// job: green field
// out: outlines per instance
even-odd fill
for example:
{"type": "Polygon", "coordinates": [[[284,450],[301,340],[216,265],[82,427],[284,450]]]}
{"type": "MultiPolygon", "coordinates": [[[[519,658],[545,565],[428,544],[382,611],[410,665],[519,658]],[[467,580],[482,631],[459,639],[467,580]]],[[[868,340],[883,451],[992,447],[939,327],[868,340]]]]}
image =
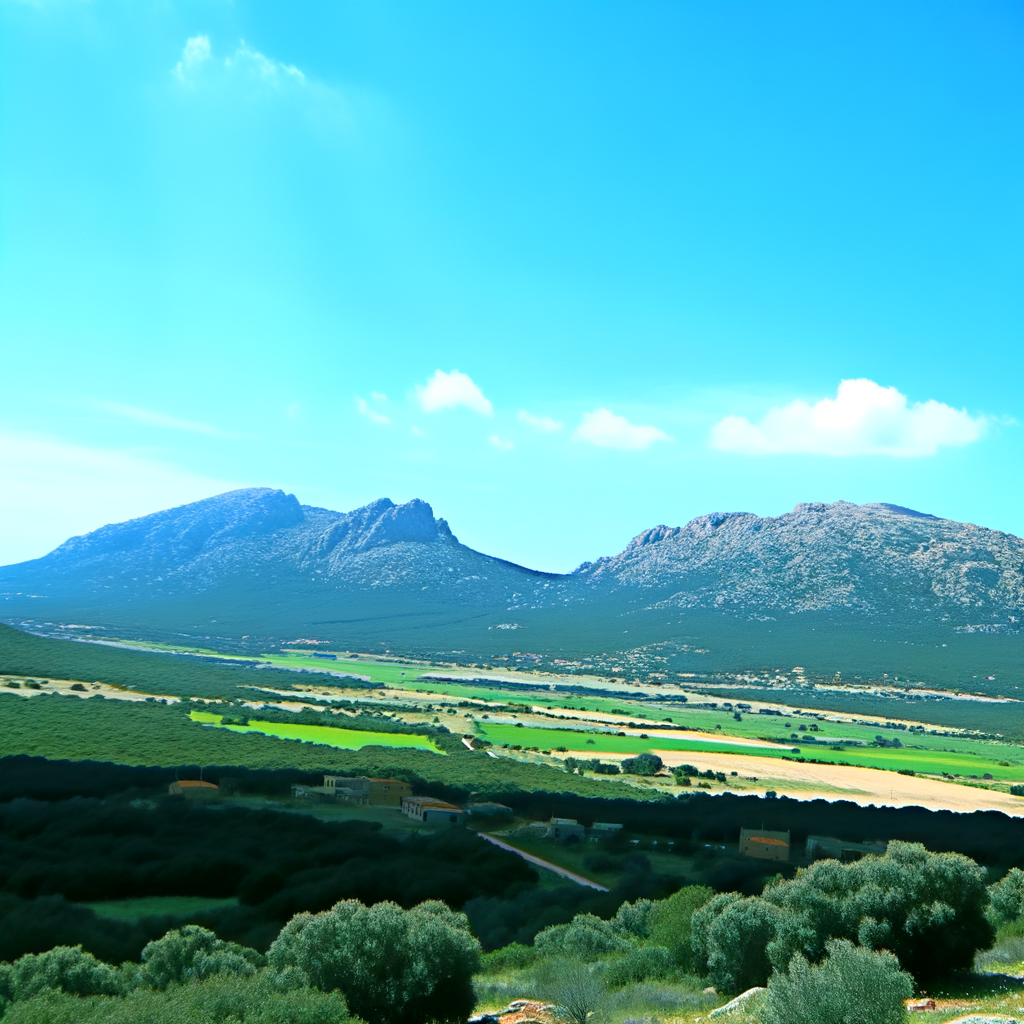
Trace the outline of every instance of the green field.
{"type": "MultiPolygon", "coordinates": [[[[496,745],[513,744],[549,751],[563,745],[571,750],[592,752],[594,756],[633,754],[654,750],[669,750],[754,756],[764,758],[801,757],[830,763],[893,770],[909,770],[923,774],[973,776],[991,774],[997,779],[1016,782],[1024,779],[1024,751],[1018,748],[978,741],[942,739],[943,744],[957,743],[961,750],[932,749],[927,746],[893,748],[848,747],[840,751],[822,743],[797,747],[800,753],[794,753],[793,748],[730,745],[722,742],[681,740],[653,734],[648,738],[553,728],[536,728],[486,723],[480,723],[479,734],[496,745]],[[1007,765],[1000,764],[1011,756],[1016,759],[1007,765]]],[[[940,738],[925,737],[934,741],[940,738]]]]}
{"type": "Polygon", "coordinates": [[[222,716],[206,712],[192,711],[189,717],[198,723],[239,733],[260,733],[267,736],[323,745],[346,750],[359,750],[367,746],[380,746],[426,750],[443,754],[427,736],[387,732],[373,732],[315,725],[293,724],[252,720],[246,725],[222,725],[222,716]]]}
{"type": "Polygon", "coordinates": [[[219,899],[215,898],[188,896],[152,896],[81,904],[91,909],[100,917],[128,921],[135,921],[145,917],[168,916],[179,918],[194,917],[209,911],[237,905],[238,901],[236,897],[219,899]]]}

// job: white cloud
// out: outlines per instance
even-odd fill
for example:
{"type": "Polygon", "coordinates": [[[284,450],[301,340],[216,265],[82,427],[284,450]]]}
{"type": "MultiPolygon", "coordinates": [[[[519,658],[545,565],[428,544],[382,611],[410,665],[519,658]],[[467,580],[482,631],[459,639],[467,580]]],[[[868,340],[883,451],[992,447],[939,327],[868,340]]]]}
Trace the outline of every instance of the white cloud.
{"type": "Polygon", "coordinates": [[[492,434],[488,439],[493,446],[500,450],[507,451],[512,450],[516,447],[513,442],[502,438],[496,434],[492,434]]]}
{"type": "Polygon", "coordinates": [[[181,81],[185,81],[188,76],[193,73],[202,65],[211,59],[211,51],[210,42],[207,36],[200,35],[188,39],[183,50],[182,57],[173,70],[174,75],[181,81]]]}
{"type": "Polygon", "coordinates": [[[562,429],[563,423],[555,420],[547,416],[537,416],[532,414],[525,410],[520,410],[518,414],[518,419],[522,422],[538,432],[543,433],[550,433],[562,429]]]}
{"type": "Polygon", "coordinates": [[[5,496],[0,505],[0,565],[42,556],[69,538],[95,529],[110,522],[122,521],[227,491],[240,485],[198,475],[168,464],[122,452],[78,446],[50,438],[0,432],[0,492],[5,496]]]}
{"type": "Polygon", "coordinates": [[[907,398],[894,387],[884,387],[868,379],[841,380],[835,398],[825,398],[812,405],[800,400],[772,409],[756,424],[741,416],[727,416],[711,429],[710,444],[718,450],[751,455],[802,453],[835,456],[880,455],[907,457],[935,455],[940,447],[966,445],[980,438],[988,425],[983,417],[973,418],[966,412],[933,400],[908,405],[907,398]]]}
{"type": "Polygon", "coordinates": [[[391,424],[390,418],[369,407],[368,403],[362,397],[356,397],[356,407],[358,412],[372,421],[379,424],[391,424]]]}
{"type": "Polygon", "coordinates": [[[418,400],[424,411],[431,413],[446,409],[462,406],[486,416],[493,416],[493,409],[491,404],[471,378],[457,370],[452,370],[449,374],[438,369],[425,385],[417,385],[416,391],[418,400]]]}
{"type": "Polygon", "coordinates": [[[153,410],[107,402],[100,402],[99,407],[118,416],[140,423],[157,427],[221,437],[236,437],[208,424],[176,418],[153,410]]]}
{"type": "Polygon", "coordinates": [[[585,413],[574,434],[574,438],[599,447],[608,447],[626,450],[645,450],[654,442],[671,440],[670,436],[657,427],[631,424],[625,417],[619,416],[604,408],[600,408],[592,412],[585,413]]]}
{"type": "Polygon", "coordinates": [[[285,83],[305,84],[306,78],[302,71],[293,65],[286,64],[272,59],[247,45],[243,39],[233,57],[226,58],[225,67],[229,70],[237,69],[253,73],[266,83],[278,87],[285,83]]]}
{"type": "Polygon", "coordinates": [[[382,402],[387,402],[387,395],[384,393],[375,391],[371,391],[371,396],[375,401],[382,402]]]}

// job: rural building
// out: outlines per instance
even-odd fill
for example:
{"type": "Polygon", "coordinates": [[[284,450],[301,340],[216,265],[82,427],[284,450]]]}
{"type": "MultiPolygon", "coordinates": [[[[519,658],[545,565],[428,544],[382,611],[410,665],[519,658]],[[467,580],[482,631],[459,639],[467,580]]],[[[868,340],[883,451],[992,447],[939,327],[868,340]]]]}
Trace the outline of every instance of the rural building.
{"type": "Polygon", "coordinates": [[[409,795],[402,798],[401,803],[402,813],[413,819],[429,824],[458,824],[463,820],[465,813],[461,808],[433,797],[409,795]]]}
{"type": "Polygon", "coordinates": [[[619,823],[593,822],[592,831],[596,833],[611,835],[622,830],[624,826],[619,823]]]}
{"type": "Polygon", "coordinates": [[[410,784],[398,780],[379,778],[351,778],[336,776],[324,776],[323,791],[324,795],[358,805],[382,806],[400,808],[404,797],[412,796],[412,788],[410,784]]]}
{"type": "Polygon", "coordinates": [[[757,858],[784,862],[789,860],[790,846],[790,832],[763,830],[741,829],[739,847],[739,854],[757,858]]]}
{"type": "Polygon", "coordinates": [[[575,819],[559,818],[553,817],[548,824],[548,836],[557,840],[564,840],[572,838],[582,838],[586,830],[575,819]]]}
{"type": "Polygon", "coordinates": [[[220,788],[215,784],[200,780],[177,780],[169,785],[168,794],[172,796],[182,796],[187,799],[212,799],[220,796],[220,788]]]}
{"type": "Polygon", "coordinates": [[[806,858],[812,861],[819,859],[833,859],[846,862],[859,860],[866,855],[884,855],[888,846],[886,841],[866,841],[862,843],[849,842],[832,837],[816,836],[812,835],[807,838],[806,849],[806,858]]]}

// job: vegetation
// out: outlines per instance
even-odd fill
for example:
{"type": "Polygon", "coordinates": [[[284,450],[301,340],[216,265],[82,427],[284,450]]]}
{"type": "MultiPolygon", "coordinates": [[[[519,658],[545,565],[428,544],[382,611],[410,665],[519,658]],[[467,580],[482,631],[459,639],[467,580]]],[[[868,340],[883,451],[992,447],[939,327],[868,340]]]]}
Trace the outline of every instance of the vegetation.
{"type": "Polygon", "coordinates": [[[898,959],[890,953],[879,953],[855,946],[847,940],[831,940],[827,945],[827,956],[821,964],[813,966],[799,953],[795,954],[786,973],[776,973],[769,981],[765,1005],[759,1016],[760,1024],[901,1024],[905,1019],[904,1001],[912,996],[914,989],[912,977],[901,970],[898,959]]]}
{"type": "Polygon", "coordinates": [[[381,1024],[419,1024],[430,1020],[442,1024],[460,1024],[472,1012],[475,1002],[471,980],[479,964],[479,944],[470,932],[468,919],[440,902],[425,902],[407,911],[387,901],[369,908],[353,900],[341,902],[321,914],[299,914],[288,923],[271,947],[268,956],[271,966],[281,972],[299,970],[313,986],[323,991],[342,991],[351,1009],[366,1019],[381,1024]]]}

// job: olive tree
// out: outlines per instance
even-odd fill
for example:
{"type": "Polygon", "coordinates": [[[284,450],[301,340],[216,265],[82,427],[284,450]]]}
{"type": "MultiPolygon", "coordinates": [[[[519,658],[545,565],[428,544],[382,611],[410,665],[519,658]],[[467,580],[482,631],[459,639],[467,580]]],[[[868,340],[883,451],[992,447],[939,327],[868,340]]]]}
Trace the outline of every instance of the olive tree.
{"type": "Polygon", "coordinates": [[[300,969],[317,989],[342,992],[352,1012],[372,1024],[419,1024],[427,1021],[462,1022],[476,1004],[470,979],[479,966],[480,948],[464,914],[454,912],[442,902],[428,901],[408,911],[389,901],[367,907],[355,900],[346,900],[323,913],[293,916],[270,948],[268,959],[274,970],[300,969]]]}
{"type": "Polygon", "coordinates": [[[9,965],[0,965],[0,1009],[5,1002],[26,1000],[48,990],[59,990],[75,996],[115,995],[121,988],[118,971],[77,946],[59,946],[40,954],[26,954],[9,965]]]}
{"type": "Polygon", "coordinates": [[[632,942],[616,934],[613,924],[591,914],[578,914],[567,924],[550,926],[536,935],[534,945],[542,955],[558,955],[581,961],[591,961],[607,953],[624,951],[631,948],[632,942]]]}
{"type": "Polygon", "coordinates": [[[669,949],[677,965],[685,971],[693,970],[693,955],[691,947],[691,935],[692,919],[695,912],[710,901],[716,894],[707,886],[686,886],[667,899],[656,902],[648,918],[650,942],[669,949]]]}
{"type": "Polygon", "coordinates": [[[990,909],[989,916],[997,926],[1012,922],[1024,915],[1024,871],[1018,868],[1012,868],[1003,879],[989,887],[990,909]]]}
{"type": "Polygon", "coordinates": [[[847,940],[830,940],[826,945],[828,956],[820,965],[812,966],[799,952],[793,956],[787,972],[777,972],[769,979],[765,1003],[759,1014],[760,1024],[901,1024],[905,1019],[904,1001],[913,994],[913,978],[901,970],[898,960],[891,953],[877,953],[854,945],[847,940]]]}
{"type": "Polygon", "coordinates": [[[213,932],[196,925],[188,925],[181,929],[169,931],[162,938],[148,943],[142,951],[143,967],[137,978],[140,984],[158,989],[164,989],[173,984],[205,979],[218,974],[250,976],[266,964],[265,958],[253,949],[219,939],[213,932]]]}

